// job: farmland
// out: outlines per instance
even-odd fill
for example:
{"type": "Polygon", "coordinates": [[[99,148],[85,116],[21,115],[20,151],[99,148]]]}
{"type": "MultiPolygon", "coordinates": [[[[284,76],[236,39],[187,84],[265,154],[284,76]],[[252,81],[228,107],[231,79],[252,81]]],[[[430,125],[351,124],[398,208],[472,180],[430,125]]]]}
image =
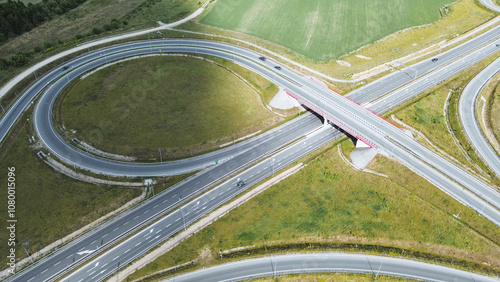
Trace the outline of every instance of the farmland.
{"type": "Polygon", "coordinates": [[[302,0],[276,1],[270,2],[263,0],[250,1],[236,0],[218,0],[207,15],[201,19],[200,23],[240,32],[262,38],[286,47],[317,61],[327,61],[341,56],[395,32],[409,27],[427,24],[437,21],[440,17],[440,8],[455,1],[449,0],[422,0],[410,1],[388,0],[363,0],[359,1],[337,0],[333,3],[329,0],[301,1],[302,0]]]}

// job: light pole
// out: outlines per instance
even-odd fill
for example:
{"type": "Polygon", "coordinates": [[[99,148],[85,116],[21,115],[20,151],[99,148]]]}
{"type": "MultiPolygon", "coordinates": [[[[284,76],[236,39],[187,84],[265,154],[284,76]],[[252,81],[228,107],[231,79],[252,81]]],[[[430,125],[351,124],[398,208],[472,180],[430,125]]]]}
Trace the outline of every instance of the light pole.
{"type": "Polygon", "coordinates": [[[31,262],[32,264],[33,262],[33,261],[31,257],[26,248],[27,244],[28,246],[30,242],[28,241],[27,241],[22,244],[25,251],[31,262]]]}

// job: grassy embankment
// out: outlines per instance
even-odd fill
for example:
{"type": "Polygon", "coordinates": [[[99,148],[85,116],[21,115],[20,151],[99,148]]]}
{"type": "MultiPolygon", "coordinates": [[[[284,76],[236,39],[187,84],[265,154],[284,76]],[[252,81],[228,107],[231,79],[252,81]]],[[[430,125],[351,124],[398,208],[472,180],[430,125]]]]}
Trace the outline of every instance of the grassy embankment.
{"type": "Polygon", "coordinates": [[[487,122],[489,127],[494,134],[497,141],[500,142],[500,84],[498,79],[492,82],[495,86],[489,96],[487,108],[487,118],[486,122],[487,122]]]}
{"type": "MultiPolygon", "coordinates": [[[[16,258],[21,259],[26,256],[21,244],[29,240],[28,251],[33,253],[52,243],[117,208],[141,194],[140,189],[111,188],[79,182],[54,171],[35,155],[35,151],[30,146],[28,139],[32,134],[25,116],[21,125],[16,128],[2,148],[0,155],[0,168],[4,171],[0,175],[1,183],[7,183],[7,177],[8,167],[15,167],[16,199],[15,211],[16,227],[16,258]]],[[[0,262],[3,270],[6,266],[9,245],[0,243],[0,262]]],[[[0,229],[0,240],[6,243],[9,235],[6,226],[7,222],[4,220],[0,229]]],[[[0,207],[1,213],[7,216],[7,189],[1,189],[1,197],[6,200],[0,207]]]]}
{"type": "MultiPolygon", "coordinates": [[[[273,247],[278,251],[307,251],[308,248],[298,249],[288,246],[296,244],[326,244],[326,248],[316,247],[309,250],[326,250],[330,249],[356,251],[354,244],[360,244],[359,250],[378,253],[386,247],[397,248],[396,253],[388,252],[393,255],[401,255],[403,249],[408,250],[403,254],[423,252],[423,258],[433,258],[428,253],[444,257],[439,261],[467,260],[475,263],[464,263],[466,268],[484,270],[481,264],[486,264],[499,271],[500,231],[497,226],[455,201],[425,180],[397,162],[380,156],[376,158],[368,168],[389,175],[387,178],[354,170],[341,160],[336,147],[332,147],[309,163],[305,168],[237,208],[208,227],[184,241],[172,250],[129,277],[135,279],[178,264],[197,259],[198,261],[193,269],[226,262],[235,258],[240,259],[252,255],[269,255],[273,247]],[[254,246],[223,259],[218,259],[220,250],[229,250],[242,246],[254,246]],[[452,216],[460,212],[460,221],[452,216]],[[376,245],[381,246],[364,248],[360,246],[376,245]]],[[[354,147],[350,141],[344,141],[340,145],[347,156],[354,147]]]]}
{"type": "MultiPolygon", "coordinates": [[[[299,1],[295,1],[291,4],[287,1],[278,1],[270,6],[261,1],[243,2],[245,1],[230,2],[223,0],[211,5],[209,11],[198,21],[202,24],[187,23],[179,28],[196,31],[224,35],[245,40],[276,52],[321,72],[335,77],[348,78],[353,74],[375,67],[388,61],[408,55],[443,41],[455,38],[457,34],[462,34],[492,18],[495,14],[478,6],[474,0],[460,0],[450,5],[444,5],[455,1],[439,1],[425,0],[409,4],[388,5],[386,1],[362,1],[345,3],[337,9],[328,1],[312,1],[306,9],[298,5],[299,1]],[[351,67],[339,65],[335,59],[338,58],[349,63],[351,67]],[[250,21],[251,16],[258,17],[260,21],[250,21]],[[287,24],[292,20],[297,24],[287,24]],[[389,11],[386,7],[393,7],[389,11]],[[237,16],[244,13],[244,17],[237,16]],[[221,16],[222,13],[230,16],[221,16]],[[418,27],[406,28],[417,25],[418,27]]],[[[353,85],[335,84],[338,89],[349,90],[353,85]]]]}
{"type": "Polygon", "coordinates": [[[232,141],[233,137],[238,138],[268,128],[284,119],[275,115],[264,106],[277,91],[277,87],[265,79],[256,75],[247,76],[238,72],[243,68],[230,63],[218,60],[222,65],[200,59],[174,56],[155,57],[123,62],[103,69],[74,84],[62,100],[61,112],[62,122],[68,130],[75,129],[79,138],[106,152],[136,156],[141,159],[161,158],[158,151],[161,147],[163,160],[188,156],[215,149],[220,145],[232,141]]]}
{"type": "Polygon", "coordinates": [[[483,171],[498,185],[500,182],[495,178],[493,173],[476,153],[474,148],[467,137],[462,131],[462,126],[458,114],[458,103],[461,93],[458,89],[464,89],[468,82],[497,57],[494,56],[471,67],[465,71],[449,79],[437,87],[428,91],[409,103],[398,108],[404,108],[402,111],[397,110],[396,117],[415,129],[420,131],[436,146],[455,158],[462,164],[467,166],[477,172],[483,171]],[[443,108],[451,88],[454,91],[449,99],[448,116],[444,117],[443,108]],[[451,128],[453,133],[450,132],[449,127],[451,128]]]}
{"type": "Polygon", "coordinates": [[[248,281],[255,282],[317,282],[321,281],[322,282],[347,281],[371,281],[378,280],[387,282],[398,281],[414,281],[409,279],[399,278],[387,276],[366,274],[337,273],[333,273],[325,274],[319,273],[317,274],[299,274],[283,276],[277,276],[276,279],[267,278],[252,279],[248,281]]]}
{"type": "MultiPolygon", "coordinates": [[[[157,21],[168,23],[183,18],[193,12],[201,6],[200,1],[196,0],[160,0],[156,1],[140,0],[117,1],[111,0],[89,0],[78,7],[39,26],[28,32],[9,40],[4,44],[0,45],[0,58],[6,58],[15,53],[21,52],[30,54],[30,59],[28,66],[85,41],[96,39],[114,34],[156,26],[157,21]],[[119,19],[120,25],[118,29],[107,31],[104,27],[112,18],[119,19]],[[100,29],[100,34],[93,33],[94,28],[100,29]],[[127,21],[126,26],[121,22],[127,21]]],[[[10,67],[0,71],[0,85],[4,84],[18,73],[22,72],[26,67],[10,67]]]]}

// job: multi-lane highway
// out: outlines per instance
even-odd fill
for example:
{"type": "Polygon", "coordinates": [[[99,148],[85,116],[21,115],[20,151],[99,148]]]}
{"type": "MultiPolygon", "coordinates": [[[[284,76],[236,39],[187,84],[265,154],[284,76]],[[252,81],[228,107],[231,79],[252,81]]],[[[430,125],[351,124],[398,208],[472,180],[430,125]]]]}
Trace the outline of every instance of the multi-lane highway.
{"type": "Polygon", "coordinates": [[[239,281],[265,277],[275,277],[281,275],[304,273],[319,273],[338,272],[372,274],[376,277],[386,275],[424,281],[468,281],[472,282],[487,281],[498,281],[497,279],[447,267],[410,260],[405,259],[359,254],[327,253],[318,253],[316,254],[304,254],[282,255],[253,259],[230,263],[200,270],[173,278],[165,281],[193,282],[202,281],[206,282],[227,281],[239,281]]]}
{"type": "MultiPolygon", "coordinates": [[[[36,273],[39,275],[49,275],[46,277],[50,277],[52,273],[57,273],[57,269],[61,269],[61,266],[64,266],[64,264],[60,262],[62,257],[63,256],[59,255],[57,256],[59,260],[54,261],[54,263],[50,268],[46,266],[50,263],[43,261],[45,262],[35,265],[35,268],[40,267],[41,268],[36,271],[30,271],[32,270],[28,271],[32,273],[36,273]],[[51,271],[52,269],[56,269],[55,271],[51,271]],[[42,268],[47,267],[44,269],[42,268]]],[[[99,240],[95,238],[91,238],[93,239],[89,241],[86,241],[88,245],[74,250],[69,250],[69,252],[68,253],[73,255],[74,257],[74,254],[79,252],[84,255],[91,251],[95,250],[100,243],[102,241],[104,245],[105,244],[104,239],[99,240]],[[94,247],[92,246],[98,242],[99,244],[94,247]]],[[[112,233],[104,233],[104,231],[99,230],[94,233],[100,234],[98,235],[102,236],[97,238],[103,238],[103,235],[110,236],[109,238],[113,238],[114,237],[109,235],[115,235],[112,233]]],[[[267,76],[274,79],[273,80],[279,79],[282,80],[287,81],[289,80],[284,79],[280,76],[270,73],[272,74],[265,74],[263,75],[267,76]]],[[[230,55],[229,59],[232,59],[237,61],[240,63],[243,63],[239,61],[245,59],[241,57],[241,55],[238,56],[230,55]]],[[[112,270],[108,269],[103,269],[99,271],[100,276],[101,275],[109,275],[110,270],[112,273],[112,270]],[[104,270],[108,270],[102,273],[100,272],[104,270]]],[[[202,48],[197,45],[194,50],[194,52],[196,52],[200,53],[205,51],[206,50],[202,48]]],[[[135,223],[142,222],[143,218],[140,218],[135,215],[137,222],[131,223],[130,222],[130,220],[126,222],[129,223],[132,225],[135,223]]],[[[72,257],[68,255],[70,257],[66,257],[66,266],[68,263],[72,263],[72,257]]],[[[267,66],[269,71],[273,69],[273,63],[268,62],[269,66],[267,66]]],[[[35,276],[31,277],[24,276],[24,278],[29,279],[34,278],[39,279],[35,276]]],[[[213,55],[215,51],[206,49],[209,53],[213,55]]],[[[194,47],[190,47],[188,48],[185,48],[181,49],[185,52],[187,51],[185,50],[190,50],[189,48],[193,48],[194,47]]],[[[114,232],[118,233],[119,234],[124,234],[118,232],[122,231],[121,232],[124,230],[115,230],[114,232]]],[[[130,216],[132,215],[128,215],[124,218],[130,219],[128,218],[134,218],[130,216]]],[[[69,81],[69,77],[67,78],[63,77],[63,80],[69,81]]],[[[285,68],[281,71],[285,73],[288,72],[285,68]]],[[[255,60],[254,56],[256,55],[252,53],[252,60],[255,60]]],[[[307,83],[313,83],[311,80],[307,80],[307,83]]],[[[312,87],[319,87],[321,86],[316,85],[312,85],[312,87]]],[[[329,93],[329,95],[331,95],[335,96],[336,94],[329,93]]],[[[110,55],[109,59],[115,59],[110,55]]],[[[158,243],[155,241],[150,243],[155,244],[158,243]]],[[[44,103],[43,104],[42,102],[37,105],[43,105],[44,103]]],[[[150,214],[154,214],[152,210],[150,214]]],[[[101,265],[105,265],[104,261],[101,265]]],[[[78,257],[74,260],[78,260],[79,257],[78,257]]],[[[39,113],[38,108],[37,109],[37,113],[39,113]]],[[[125,257],[123,257],[123,259],[128,259],[125,257]]],[[[195,43],[199,45],[199,42],[195,43]]],[[[108,58],[104,58],[105,61],[108,58]]],[[[300,79],[296,80],[300,82],[300,79]]],[[[151,203],[147,205],[151,206],[151,203]]],[[[83,244],[79,244],[80,247],[83,244]]],[[[122,249],[122,250],[124,251],[122,252],[127,251],[122,249]]],[[[157,47],[159,52],[159,47],[157,47]]],[[[146,211],[144,209],[143,213],[146,211]]],[[[261,66],[259,67],[263,67],[265,66],[261,66]]],[[[159,206],[160,205],[158,205],[157,210],[159,206]]],[[[160,238],[164,238],[166,237],[162,237],[160,238]]],[[[113,231],[113,229],[110,230],[113,231]]],[[[25,273],[28,274],[28,272],[25,273]]],[[[166,47],[161,47],[164,48],[166,47]]],[[[287,83],[282,83],[285,84],[287,83]]]]}
{"type": "MultiPolygon", "coordinates": [[[[102,245],[106,245],[112,239],[121,238],[122,235],[134,230],[149,217],[163,210],[167,207],[172,207],[179,200],[176,193],[182,193],[180,198],[212,183],[241,165],[250,163],[255,160],[270,153],[274,149],[279,147],[279,142],[273,143],[275,138],[269,138],[267,145],[262,145],[258,143],[251,150],[237,149],[238,162],[231,160],[219,166],[212,168],[208,174],[200,174],[195,177],[190,179],[189,185],[185,183],[183,188],[179,188],[182,184],[155,198],[115,220],[89,234],[64,248],[54,256],[50,256],[21,273],[15,279],[21,281],[45,279],[51,276],[59,271],[69,264],[73,264],[73,257],[75,257],[75,261],[94,251],[102,245]],[[262,147],[267,148],[259,153],[253,152],[262,147]],[[116,224],[113,229],[106,227],[116,224]],[[67,251],[67,256],[64,257],[63,251],[67,251]],[[96,235],[88,240],[87,237],[92,237],[94,233],[96,235]],[[219,174],[216,174],[217,169],[219,170],[219,174]],[[169,196],[171,201],[167,201],[169,196]],[[123,225],[122,229],[118,228],[123,225]],[[154,200],[156,204],[152,203],[154,200]]],[[[247,50],[230,45],[204,41],[180,40],[143,42],[120,45],[105,49],[102,54],[89,54],[77,59],[73,62],[67,64],[74,67],[67,71],[78,71],[79,68],[85,68],[85,62],[96,63],[94,67],[110,60],[114,60],[126,53],[127,56],[142,54],[145,52],[181,52],[200,53],[227,58],[245,66],[255,71],[277,83],[286,87],[296,93],[304,95],[308,99],[313,98],[312,104],[316,104],[316,109],[322,112],[328,113],[333,108],[336,113],[332,116],[336,118],[337,112],[342,114],[341,119],[351,119],[360,117],[347,112],[343,109],[331,104],[330,101],[339,98],[336,94],[325,89],[310,80],[289,71],[285,68],[278,72],[274,68],[275,63],[269,60],[264,63],[257,60],[259,55],[247,50]],[[81,67],[76,67],[79,62],[83,63],[81,67]],[[113,48],[118,48],[114,49],[117,53],[112,52],[113,48]]],[[[108,161],[102,168],[119,164],[128,167],[132,167],[131,171],[137,172],[134,166],[151,166],[147,169],[157,169],[161,172],[156,175],[165,175],[169,171],[168,167],[160,167],[165,164],[130,164],[105,160],[94,156],[88,155],[72,147],[70,151],[60,151],[58,156],[74,164],[83,165],[82,159],[87,157],[93,160],[108,161]],[[78,152],[79,155],[84,157],[71,157],[74,152],[78,152]]],[[[42,135],[51,133],[62,142],[60,144],[64,146],[69,146],[56,135],[51,123],[50,110],[54,96],[51,97],[47,94],[47,96],[43,96],[40,101],[46,101],[49,103],[41,102],[37,104],[36,115],[40,115],[40,119],[35,116],[35,125],[39,133],[43,131],[42,135]],[[46,132],[40,128],[49,125],[46,132]],[[43,113],[43,107],[47,107],[44,115],[43,113]],[[45,117],[46,123],[42,122],[45,117]],[[45,98],[49,100],[43,100],[45,98]]],[[[396,146],[397,148],[397,156],[407,165],[415,169],[420,173],[426,176],[431,175],[431,182],[446,185],[451,181],[444,176],[436,173],[434,169],[423,164],[414,158],[416,157],[396,146]]],[[[230,180],[229,182],[216,188],[226,192],[219,196],[222,198],[207,199],[207,208],[200,207],[201,212],[191,212],[197,209],[194,201],[189,204],[189,209],[183,208],[187,215],[183,214],[183,220],[191,221],[224,202],[223,199],[229,199],[234,196],[230,191],[234,191],[234,187],[230,190],[231,182],[235,180],[230,180]],[[191,214],[192,218],[188,218],[191,214]]],[[[362,118],[357,121],[363,123],[366,128],[357,129],[364,134],[358,133],[368,141],[375,139],[374,142],[394,155],[394,151],[388,150],[387,147],[394,147],[394,143],[389,140],[381,140],[379,136],[380,132],[364,120],[365,117],[375,119],[377,123],[384,123],[370,113],[363,112],[359,109],[356,109],[362,118]],[[364,135],[365,129],[367,133],[365,138],[364,135]]],[[[385,82],[375,82],[373,91],[370,91],[368,85],[352,93],[353,97],[358,93],[365,91],[373,93],[378,91],[380,95],[399,86],[405,82],[400,76],[404,76],[414,79],[403,72],[398,72],[380,80],[385,82]],[[392,88],[384,88],[388,85],[392,85],[392,88]]],[[[467,191],[462,190],[462,193],[450,194],[462,201],[467,205],[471,205],[477,209],[483,208],[481,212],[490,218],[494,218],[495,213],[490,205],[484,206],[484,202],[479,199],[474,195],[467,191]],[[471,204],[470,196],[473,200],[471,204]]],[[[271,171],[287,164],[295,157],[301,155],[297,153],[288,159],[283,157],[283,161],[277,164],[273,164],[276,158],[270,159],[272,163],[267,164],[267,170],[265,162],[256,166],[263,168],[259,171],[254,171],[254,175],[246,174],[239,177],[244,177],[250,179],[248,187],[258,179],[269,175],[271,171]]],[[[146,248],[146,243],[138,244],[139,241],[129,241],[112,250],[124,252],[116,259],[125,262],[138,255],[135,251],[146,248]],[[137,244],[134,251],[132,247],[125,249],[128,244],[137,244]],[[135,255],[128,257],[125,254],[129,252],[135,255]]],[[[450,57],[463,55],[473,51],[486,43],[494,41],[498,36],[498,29],[497,31],[488,33],[488,36],[479,36],[467,45],[469,49],[465,50],[461,49],[456,49],[456,55],[451,54],[450,57]]],[[[64,85],[64,80],[68,81],[72,78],[76,77],[77,72],[71,73],[58,69],[41,79],[40,89],[52,79],[58,76],[62,75],[62,79],[55,83],[47,93],[56,93],[51,90],[56,91],[56,84],[60,83],[59,86],[64,85]]],[[[330,132],[324,130],[308,137],[310,143],[304,144],[300,142],[296,145],[313,150],[325,142],[330,141],[333,137],[330,132]]],[[[105,277],[114,271],[112,267],[112,262],[115,257],[104,260],[100,256],[98,265],[92,264],[85,267],[101,267],[98,269],[90,270],[87,275],[93,271],[93,275],[97,279],[105,277]]],[[[168,237],[178,226],[171,225],[173,229],[168,229],[166,225],[172,218],[159,221],[165,224],[159,234],[145,240],[149,236],[143,236],[145,241],[149,242],[149,247],[153,246],[157,244],[168,237]]],[[[422,63],[418,67],[422,68],[419,76],[426,72],[434,70],[438,72],[440,67],[444,66],[447,61],[440,56],[439,60],[436,64],[429,60],[422,63]]],[[[20,103],[10,109],[17,109],[19,116],[23,108],[24,110],[39,92],[33,91],[31,96],[27,94],[19,99],[16,103],[20,103]]],[[[425,88],[429,80],[420,79],[413,84],[419,85],[416,89],[425,88]],[[417,84],[419,80],[421,84],[417,84]]],[[[486,53],[477,53],[473,55],[476,60],[483,58],[492,52],[497,52],[488,49],[486,53]]],[[[11,115],[15,122],[16,117],[16,110],[13,110],[11,114],[10,110],[5,117],[11,115]]],[[[466,61],[456,63],[462,66],[466,66],[470,62],[466,61]]],[[[0,123],[0,131],[6,128],[1,124],[7,119],[3,119],[0,123]]],[[[82,269],[72,275],[81,275],[82,269]]],[[[285,129],[283,135],[287,131],[293,132],[293,129],[285,129]]],[[[141,238],[140,233],[131,238],[141,238]]],[[[88,169],[95,170],[95,166],[91,165],[88,169]]],[[[441,80],[436,79],[430,83],[436,83],[441,80]]],[[[452,192],[457,190],[456,182],[452,192]]],[[[454,51],[450,51],[441,55],[447,55],[454,51]]],[[[181,222],[178,216],[174,221],[181,222]]],[[[393,132],[389,130],[387,135],[391,135],[393,132]]],[[[320,126],[316,119],[316,127],[320,126]]],[[[81,277],[88,278],[85,273],[81,277]]],[[[353,107],[350,103],[346,108],[353,107]]],[[[290,140],[283,136],[283,140],[290,140]]],[[[51,151],[55,149],[49,145],[51,151]]],[[[36,85],[34,85],[34,90],[37,90],[36,85]]],[[[105,173],[114,174],[110,171],[105,173]]],[[[301,133],[304,135],[307,130],[301,133]]],[[[402,139],[405,143],[408,140],[402,139]]],[[[301,152],[308,152],[306,149],[301,152]]],[[[491,44],[487,44],[489,49],[491,44]]],[[[426,158],[425,153],[422,158],[426,158]]],[[[445,163],[445,167],[450,165],[445,163]]],[[[179,211],[175,213],[179,216],[179,211]]],[[[228,155],[232,156],[230,152],[228,155]]],[[[158,230],[152,232],[158,232],[158,230]]]]}
{"type": "Polygon", "coordinates": [[[459,101],[459,117],[465,132],[473,145],[479,154],[489,167],[500,177],[500,158],[483,133],[480,125],[477,119],[476,108],[479,96],[484,88],[500,71],[500,59],[497,59],[472,79],[467,85],[463,91],[459,101]]]}

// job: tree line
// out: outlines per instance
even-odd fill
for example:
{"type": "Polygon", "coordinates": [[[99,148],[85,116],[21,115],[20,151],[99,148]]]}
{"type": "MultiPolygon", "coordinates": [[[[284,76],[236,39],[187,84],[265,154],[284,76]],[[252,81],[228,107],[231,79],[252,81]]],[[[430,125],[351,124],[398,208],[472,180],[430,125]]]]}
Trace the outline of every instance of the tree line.
{"type": "Polygon", "coordinates": [[[0,3],[0,43],[4,42],[9,38],[14,37],[30,30],[50,19],[55,16],[63,14],[69,10],[77,7],[87,0],[43,0],[42,2],[35,4],[30,3],[27,5],[19,0],[15,1],[9,0],[4,3],[0,3]]]}

